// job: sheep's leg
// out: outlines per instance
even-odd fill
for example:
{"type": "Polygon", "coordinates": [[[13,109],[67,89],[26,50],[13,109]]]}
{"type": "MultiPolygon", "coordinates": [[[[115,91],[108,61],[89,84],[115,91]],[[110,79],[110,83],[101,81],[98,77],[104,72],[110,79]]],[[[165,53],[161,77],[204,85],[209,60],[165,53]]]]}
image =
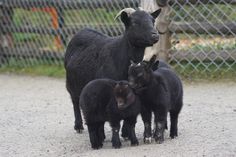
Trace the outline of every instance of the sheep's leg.
{"type": "Polygon", "coordinates": [[[98,131],[98,135],[100,139],[100,140],[102,144],[105,139],[106,138],[104,130],[104,123],[106,122],[101,122],[100,124],[99,122],[98,131]]]}
{"type": "Polygon", "coordinates": [[[127,125],[129,125],[128,129],[129,127],[129,138],[131,142],[131,146],[134,146],[139,144],[139,143],[136,136],[135,129],[136,120],[136,116],[132,117],[131,117],[127,119],[126,118],[127,125]]]}
{"type": "Polygon", "coordinates": [[[98,130],[97,127],[98,126],[97,123],[93,123],[95,124],[88,124],[88,130],[90,139],[91,147],[94,149],[98,149],[102,147],[100,144],[99,139],[97,133],[98,130]]]}
{"type": "Polygon", "coordinates": [[[167,111],[164,110],[166,109],[160,110],[162,109],[157,109],[159,110],[154,112],[155,117],[154,122],[155,120],[155,125],[154,138],[156,142],[160,144],[164,142],[164,131],[166,126],[167,116],[167,111]]]}
{"type": "Polygon", "coordinates": [[[125,140],[129,139],[130,135],[129,134],[129,125],[126,121],[125,119],[123,122],[122,130],[120,131],[122,132],[121,135],[125,140]]]}
{"type": "Polygon", "coordinates": [[[76,100],[72,98],[73,107],[74,109],[75,123],[74,128],[78,133],[82,133],[82,130],[84,130],[83,123],[82,119],[81,112],[79,104],[79,99],[76,100]]]}
{"type": "Polygon", "coordinates": [[[113,122],[112,124],[111,122],[112,132],[112,146],[115,148],[120,148],[121,147],[120,136],[119,138],[120,123],[118,122],[113,122]]]}
{"type": "Polygon", "coordinates": [[[178,126],[177,128],[178,120],[178,113],[176,112],[172,112],[174,111],[170,112],[171,125],[170,132],[170,136],[172,139],[178,136],[178,126]]]}
{"type": "Polygon", "coordinates": [[[151,139],[152,135],[151,130],[151,120],[152,116],[151,111],[144,107],[142,107],[141,112],[142,119],[144,123],[144,143],[151,143],[151,139]]]}

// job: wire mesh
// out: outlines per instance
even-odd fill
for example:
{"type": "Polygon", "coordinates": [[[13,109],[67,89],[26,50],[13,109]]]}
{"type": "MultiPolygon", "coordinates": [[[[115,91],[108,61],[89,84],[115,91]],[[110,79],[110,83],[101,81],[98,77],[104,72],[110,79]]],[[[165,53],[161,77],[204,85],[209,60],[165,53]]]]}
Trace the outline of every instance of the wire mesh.
{"type": "MultiPolygon", "coordinates": [[[[19,66],[32,66],[36,64],[63,64],[63,57],[67,44],[73,35],[81,29],[87,27],[96,29],[111,36],[116,36],[123,33],[124,27],[120,21],[114,21],[115,15],[122,9],[126,7],[132,7],[137,8],[140,4],[140,0],[42,0],[0,0],[0,66],[20,63],[19,66]]],[[[170,30],[172,34],[171,39],[173,44],[169,56],[169,63],[181,73],[191,76],[196,72],[207,72],[211,73],[218,72],[226,72],[231,71],[235,73],[236,69],[236,0],[193,0],[189,1],[179,0],[171,0],[169,3],[172,9],[170,30]]]]}

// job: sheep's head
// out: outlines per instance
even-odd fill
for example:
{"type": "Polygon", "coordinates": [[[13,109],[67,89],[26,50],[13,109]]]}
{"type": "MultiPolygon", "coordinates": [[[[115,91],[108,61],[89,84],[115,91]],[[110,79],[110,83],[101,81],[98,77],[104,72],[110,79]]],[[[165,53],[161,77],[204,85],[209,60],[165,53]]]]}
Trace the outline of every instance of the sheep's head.
{"type": "Polygon", "coordinates": [[[156,56],[154,55],[151,59],[151,60],[147,62],[148,61],[143,61],[139,63],[133,63],[129,66],[128,73],[128,79],[129,85],[133,88],[137,90],[143,89],[145,87],[150,83],[152,76],[152,72],[153,72],[152,68],[154,67],[158,67],[159,61],[156,61],[156,56]]]}
{"type": "Polygon", "coordinates": [[[119,15],[121,18],[121,20],[124,24],[126,29],[125,34],[126,35],[128,40],[130,43],[131,44],[136,47],[144,47],[151,46],[156,43],[159,39],[159,36],[157,31],[154,26],[155,20],[157,18],[161,11],[161,9],[159,9],[152,13],[151,14],[141,9],[135,10],[131,8],[128,8],[121,10],[116,17],[116,19],[119,15]]]}
{"type": "Polygon", "coordinates": [[[113,90],[114,91],[114,95],[116,100],[118,109],[121,110],[125,109],[131,105],[135,100],[135,96],[132,90],[127,81],[119,81],[115,86],[113,90]]]}

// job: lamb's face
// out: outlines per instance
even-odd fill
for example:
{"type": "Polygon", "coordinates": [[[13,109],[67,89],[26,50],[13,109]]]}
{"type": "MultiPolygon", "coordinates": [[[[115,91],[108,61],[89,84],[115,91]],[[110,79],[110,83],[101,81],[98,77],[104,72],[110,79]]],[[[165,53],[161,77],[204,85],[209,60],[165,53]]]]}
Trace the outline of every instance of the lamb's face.
{"type": "Polygon", "coordinates": [[[122,110],[127,108],[128,107],[134,102],[135,98],[135,96],[131,88],[129,87],[128,82],[121,81],[117,83],[114,88],[114,94],[117,104],[118,109],[122,110]]]}
{"type": "Polygon", "coordinates": [[[128,71],[128,81],[130,86],[135,89],[140,89],[147,85],[150,80],[151,76],[150,78],[151,73],[150,75],[151,72],[149,68],[147,68],[148,65],[146,63],[142,62],[137,64],[133,63],[131,64],[128,71]]]}

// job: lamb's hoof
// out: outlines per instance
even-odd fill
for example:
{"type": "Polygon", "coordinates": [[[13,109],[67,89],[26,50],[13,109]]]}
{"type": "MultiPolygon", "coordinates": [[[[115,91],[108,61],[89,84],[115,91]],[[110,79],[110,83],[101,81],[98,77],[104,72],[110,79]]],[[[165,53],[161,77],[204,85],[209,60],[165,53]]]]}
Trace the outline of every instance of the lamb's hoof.
{"type": "Polygon", "coordinates": [[[138,146],[139,144],[140,143],[136,140],[137,141],[131,142],[131,146],[138,146]]]}
{"type": "Polygon", "coordinates": [[[115,142],[112,144],[113,148],[118,149],[121,147],[121,142],[115,142]]]}
{"type": "Polygon", "coordinates": [[[147,144],[153,143],[152,142],[152,138],[150,137],[145,137],[144,139],[144,143],[147,144]]]}
{"type": "Polygon", "coordinates": [[[126,129],[124,129],[123,128],[122,133],[121,135],[124,140],[129,140],[130,138],[129,137],[129,133],[128,135],[127,131],[123,131],[126,129]]]}
{"type": "Polygon", "coordinates": [[[162,144],[164,142],[164,138],[155,138],[156,143],[158,144],[162,144]]]}
{"type": "Polygon", "coordinates": [[[82,126],[74,126],[74,130],[78,133],[82,133],[84,129],[84,127],[82,126]]]}
{"type": "Polygon", "coordinates": [[[157,140],[156,142],[157,144],[161,144],[165,141],[163,140],[164,141],[161,140],[157,140]]]}
{"type": "Polygon", "coordinates": [[[113,145],[113,148],[117,149],[121,148],[121,144],[119,145],[113,145]]]}
{"type": "Polygon", "coordinates": [[[130,139],[127,137],[121,137],[126,141],[130,139]]]}

